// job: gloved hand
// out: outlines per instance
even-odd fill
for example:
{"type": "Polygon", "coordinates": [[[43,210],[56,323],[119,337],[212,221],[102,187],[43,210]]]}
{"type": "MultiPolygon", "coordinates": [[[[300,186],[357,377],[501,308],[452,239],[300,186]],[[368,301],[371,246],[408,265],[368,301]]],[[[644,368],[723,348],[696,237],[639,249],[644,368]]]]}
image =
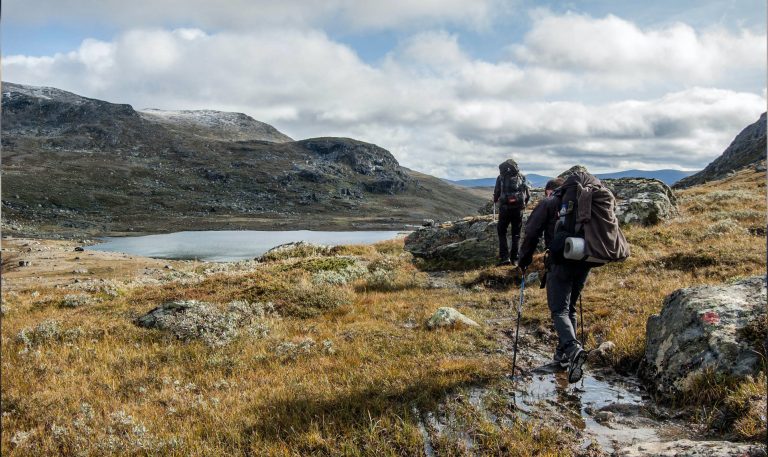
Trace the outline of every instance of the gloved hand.
{"type": "Polygon", "coordinates": [[[524,256],[526,257],[521,257],[518,262],[518,267],[523,271],[524,271],[529,267],[532,262],[532,256],[524,256]]]}

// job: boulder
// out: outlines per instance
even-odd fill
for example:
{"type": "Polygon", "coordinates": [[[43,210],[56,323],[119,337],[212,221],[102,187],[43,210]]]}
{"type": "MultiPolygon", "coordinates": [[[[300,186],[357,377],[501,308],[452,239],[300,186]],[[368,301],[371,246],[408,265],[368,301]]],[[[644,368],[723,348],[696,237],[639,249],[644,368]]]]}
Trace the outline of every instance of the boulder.
{"type": "Polygon", "coordinates": [[[245,330],[251,335],[260,337],[266,335],[267,327],[262,321],[265,315],[265,309],[272,304],[250,303],[243,301],[232,301],[224,309],[214,304],[193,300],[183,301],[167,302],[153,309],[135,321],[136,325],[140,327],[169,331],[179,339],[185,341],[200,340],[212,347],[218,347],[227,345],[245,330]]]}
{"type": "Polygon", "coordinates": [[[404,248],[416,257],[435,262],[446,268],[457,267],[468,268],[492,264],[497,261],[498,247],[497,222],[493,220],[492,216],[481,216],[468,218],[453,222],[448,222],[428,227],[423,227],[412,232],[405,239],[404,248]]]}
{"type": "Polygon", "coordinates": [[[611,341],[605,341],[596,348],[589,351],[588,358],[589,363],[594,366],[606,366],[610,365],[611,358],[615,352],[616,345],[611,341]]]}
{"type": "Polygon", "coordinates": [[[621,178],[602,180],[603,184],[612,191],[617,200],[616,215],[620,223],[626,224],[653,225],[670,218],[678,214],[676,197],[670,187],[659,180],[648,178],[621,178]]]}
{"type": "Polygon", "coordinates": [[[478,323],[462,314],[452,307],[440,307],[430,318],[426,324],[429,329],[444,328],[452,328],[462,326],[479,327],[478,323]]]}
{"type": "Polygon", "coordinates": [[[646,337],[646,349],[640,372],[651,388],[663,397],[672,398],[686,391],[691,382],[706,371],[721,375],[741,377],[757,374],[761,366],[761,356],[757,351],[763,341],[756,341],[760,332],[754,329],[765,325],[766,311],[766,277],[760,276],[721,286],[703,286],[677,290],[666,298],[661,313],[650,317],[647,324],[646,337]]]}

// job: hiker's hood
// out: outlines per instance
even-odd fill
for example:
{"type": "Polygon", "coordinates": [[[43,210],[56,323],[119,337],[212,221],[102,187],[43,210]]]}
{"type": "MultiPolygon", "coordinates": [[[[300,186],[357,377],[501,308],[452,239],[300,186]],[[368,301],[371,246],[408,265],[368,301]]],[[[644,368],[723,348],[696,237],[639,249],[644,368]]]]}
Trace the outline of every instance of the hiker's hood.
{"type": "Polygon", "coordinates": [[[602,186],[601,181],[593,175],[589,173],[579,171],[568,177],[565,181],[561,187],[561,189],[567,189],[574,186],[578,183],[585,187],[589,185],[594,186],[602,186]]]}

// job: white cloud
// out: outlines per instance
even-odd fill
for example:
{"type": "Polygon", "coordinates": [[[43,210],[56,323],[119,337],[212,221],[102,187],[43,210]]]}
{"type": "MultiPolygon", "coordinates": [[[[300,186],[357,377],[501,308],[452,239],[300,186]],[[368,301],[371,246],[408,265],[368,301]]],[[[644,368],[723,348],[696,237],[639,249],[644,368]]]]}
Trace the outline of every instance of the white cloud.
{"type": "Polygon", "coordinates": [[[507,9],[502,0],[311,0],[228,0],[224,2],[214,2],[207,0],[133,0],[129,2],[117,0],[81,1],[39,0],[7,0],[3,6],[6,17],[21,23],[34,23],[45,22],[52,18],[69,22],[98,20],[99,23],[112,23],[127,27],[165,26],[169,24],[190,24],[208,29],[233,28],[243,30],[252,30],[259,27],[291,26],[295,27],[314,26],[332,23],[349,30],[377,30],[429,25],[450,24],[479,29],[486,27],[499,11],[507,9]]]}
{"type": "Polygon", "coordinates": [[[347,136],[375,143],[392,151],[403,165],[432,174],[451,178],[493,176],[500,161],[512,154],[529,172],[554,173],[581,162],[597,172],[628,168],[700,168],[721,152],[733,137],[765,109],[765,95],[680,84],[668,93],[636,100],[590,101],[564,101],[559,96],[580,83],[582,70],[563,65],[553,70],[541,64],[551,58],[525,66],[511,61],[491,62],[471,58],[462,48],[457,36],[440,31],[420,33],[404,41],[377,66],[364,63],[350,47],[334,41],[321,31],[262,27],[258,31],[206,33],[198,29],[133,29],[108,42],[85,40],[77,50],[45,57],[10,56],[3,58],[4,77],[13,82],[53,86],[109,101],[165,109],[217,109],[243,112],[270,123],[297,139],[315,136],[347,136]]]}
{"type": "Polygon", "coordinates": [[[685,24],[678,23],[662,28],[641,29],[633,23],[612,15],[599,18],[576,14],[554,15],[546,11],[540,11],[533,15],[533,25],[522,44],[511,46],[512,54],[527,65],[578,73],[584,83],[594,82],[612,87],[640,87],[656,84],[682,83],[687,85],[716,83],[731,77],[733,72],[760,74],[761,79],[764,74],[766,50],[766,35],[743,30],[735,34],[719,27],[701,32],[685,24]]]}

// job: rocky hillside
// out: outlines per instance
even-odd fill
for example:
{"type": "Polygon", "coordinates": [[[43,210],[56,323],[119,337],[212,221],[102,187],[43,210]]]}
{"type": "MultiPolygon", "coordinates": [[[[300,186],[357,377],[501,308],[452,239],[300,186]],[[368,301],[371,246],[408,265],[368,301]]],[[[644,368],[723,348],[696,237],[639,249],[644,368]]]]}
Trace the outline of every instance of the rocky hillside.
{"type": "Polygon", "coordinates": [[[700,172],[678,181],[673,187],[680,189],[686,188],[709,181],[725,178],[728,173],[766,160],[766,113],[763,113],[757,121],[740,132],[721,156],[716,159],[700,172]]]}
{"type": "Polygon", "coordinates": [[[271,125],[257,121],[249,116],[239,113],[224,112],[212,110],[188,110],[174,111],[151,109],[140,111],[141,116],[151,122],[161,123],[169,129],[180,133],[214,139],[226,139],[243,141],[250,140],[261,140],[279,143],[290,142],[294,140],[279,131],[271,125]]]}
{"type": "Polygon", "coordinates": [[[62,90],[2,83],[3,215],[7,230],[30,233],[31,229],[55,232],[67,231],[91,233],[175,231],[185,229],[230,229],[287,227],[296,229],[402,227],[404,223],[420,222],[424,217],[449,219],[473,213],[483,200],[461,188],[400,166],[391,153],[375,145],[347,138],[319,138],[295,141],[268,124],[261,123],[243,114],[212,111],[136,111],[130,106],[86,98],[62,90]]]}

